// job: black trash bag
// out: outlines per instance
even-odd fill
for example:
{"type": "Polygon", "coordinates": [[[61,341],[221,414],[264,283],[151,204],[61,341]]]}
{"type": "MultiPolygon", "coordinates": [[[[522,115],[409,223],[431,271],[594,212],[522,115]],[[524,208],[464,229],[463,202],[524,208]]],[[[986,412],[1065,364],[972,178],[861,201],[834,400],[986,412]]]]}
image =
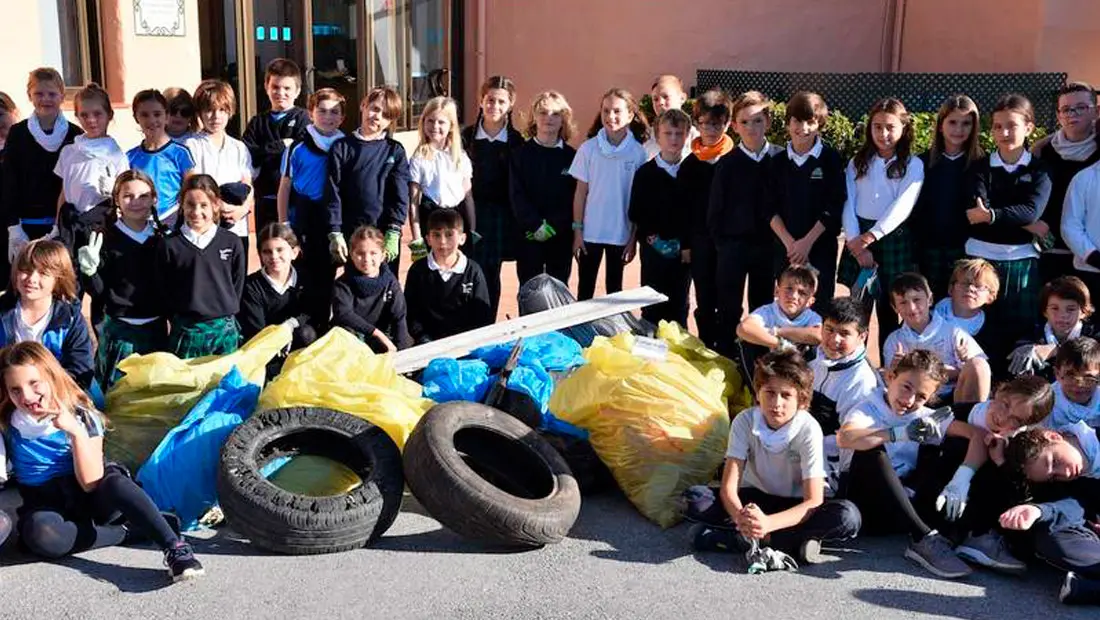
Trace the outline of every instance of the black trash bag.
{"type": "Polygon", "coordinates": [[[598,495],[616,487],[615,480],[609,469],[600,459],[588,441],[579,438],[559,435],[544,431],[539,431],[540,435],[561,455],[570,468],[583,496],[598,495]]]}
{"type": "MultiPolygon", "coordinates": [[[[518,294],[519,312],[521,316],[565,306],[576,302],[576,298],[572,294],[567,285],[547,274],[539,274],[524,284],[518,294]]],[[[583,347],[589,347],[597,335],[610,337],[623,332],[631,332],[637,335],[653,337],[656,330],[654,325],[636,317],[630,313],[625,313],[559,330],[576,341],[583,347]]]]}

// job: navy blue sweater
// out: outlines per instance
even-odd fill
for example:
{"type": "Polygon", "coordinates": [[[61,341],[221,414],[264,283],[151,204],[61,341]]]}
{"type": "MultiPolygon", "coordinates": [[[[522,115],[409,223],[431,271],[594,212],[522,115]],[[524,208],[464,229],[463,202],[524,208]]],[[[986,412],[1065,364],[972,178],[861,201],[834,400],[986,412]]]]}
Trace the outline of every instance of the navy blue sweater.
{"type": "Polygon", "coordinates": [[[678,173],[678,177],[688,193],[686,205],[686,220],[680,240],[682,249],[691,249],[694,242],[710,238],[710,231],[707,226],[707,217],[710,201],[710,193],[717,162],[704,162],[693,153],[683,160],[678,173]]]}
{"type": "Polygon", "coordinates": [[[776,145],[769,145],[765,157],[758,163],[739,148],[735,148],[718,162],[713,179],[707,216],[707,226],[713,238],[766,240],[774,236],[769,226],[770,215],[766,203],[766,191],[769,169],[774,157],[785,149],[776,145]]]}
{"type": "Polygon", "coordinates": [[[156,269],[159,287],[158,294],[168,316],[180,316],[197,322],[238,315],[246,277],[246,260],[241,242],[235,234],[219,226],[211,243],[204,248],[198,248],[181,234],[166,238],[158,247],[156,254],[156,269]]]}
{"type": "Polygon", "coordinates": [[[54,152],[45,151],[35,140],[28,127],[28,121],[24,120],[12,126],[6,142],[2,176],[3,192],[0,211],[7,226],[19,223],[21,219],[52,219],[56,217],[58,200],[62,187],[62,179],[53,173],[62,149],[65,145],[72,144],[76,136],[84,133],[76,123],[68,124],[68,131],[61,148],[54,152]]]}
{"type": "Polygon", "coordinates": [[[412,341],[407,326],[407,312],[405,298],[398,281],[386,264],[382,265],[379,276],[372,278],[360,272],[353,265],[348,264],[340,278],[335,281],[332,303],[333,315],[332,324],[357,333],[376,351],[382,351],[381,345],[372,335],[376,329],[384,333],[399,350],[411,346],[412,341]]]}
{"type": "Polygon", "coordinates": [[[680,179],[672,176],[658,165],[655,157],[641,166],[634,174],[628,211],[629,219],[636,225],[636,237],[644,242],[651,234],[666,240],[682,238],[689,223],[683,212],[689,207],[690,195],[680,179]]]}
{"type": "Polygon", "coordinates": [[[990,166],[989,156],[979,162],[975,162],[971,198],[982,198],[986,207],[993,212],[993,223],[969,225],[969,236],[985,242],[1007,245],[1021,245],[1031,243],[1034,236],[1022,227],[1036,222],[1048,201],[1051,190],[1050,178],[1045,167],[1037,156],[1026,166],[1020,166],[1010,173],[1003,168],[990,166]]]}
{"type": "Polygon", "coordinates": [[[924,165],[925,176],[920,194],[910,217],[907,221],[918,247],[962,249],[970,233],[966,211],[975,205],[971,195],[969,162],[965,156],[954,160],[941,156],[933,167],[930,163],[930,154],[926,152],[919,157],[924,165]]]}
{"type": "Polygon", "coordinates": [[[280,165],[286,146],[283,140],[299,141],[307,134],[306,130],[311,121],[307,110],[294,106],[278,119],[269,111],[258,114],[250,120],[242,136],[242,141],[249,150],[253,165],[258,168],[259,174],[254,181],[254,188],[257,196],[261,198],[277,194],[281,174],[280,165]]]}
{"type": "Polygon", "coordinates": [[[375,226],[384,232],[391,230],[399,231],[406,221],[409,203],[409,166],[404,147],[390,137],[378,140],[364,141],[351,134],[334,143],[329,153],[329,186],[327,194],[330,232],[342,231],[348,237],[361,225],[375,226]]]}
{"type": "Polygon", "coordinates": [[[840,230],[842,213],[847,194],[845,175],[845,162],[835,149],[823,145],[820,157],[810,156],[801,167],[789,158],[786,148],[775,154],[771,162],[768,189],[768,222],[775,214],[780,217],[789,233],[797,240],[803,237],[819,222],[825,227],[825,233],[821,238],[833,243],[840,230]]]}
{"type": "Polygon", "coordinates": [[[576,184],[576,179],[568,173],[576,153],[575,149],[564,143],[561,148],[541,146],[532,138],[513,150],[510,171],[509,191],[511,196],[511,205],[522,231],[530,232],[536,230],[544,219],[560,234],[571,234],[572,205],[576,184]]]}
{"type": "Polygon", "coordinates": [[[524,142],[523,137],[511,125],[505,129],[507,133],[507,143],[484,139],[476,140],[477,123],[466,128],[461,133],[463,146],[471,161],[473,173],[472,184],[472,195],[476,205],[496,205],[507,208],[509,198],[509,162],[512,150],[520,147],[524,142]]]}
{"type": "Polygon", "coordinates": [[[480,266],[471,259],[462,274],[454,274],[445,282],[439,273],[430,269],[426,258],[414,262],[406,275],[405,294],[408,310],[408,327],[410,335],[417,345],[488,325],[494,322],[486,281],[480,266]]]}
{"type": "Polygon", "coordinates": [[[81,275],[84,285],[93,297],[103,299],[105,313],[109,316],[142,319],[162,316],[164,311],[158,292],[158,275],[155,269],[156,248],[164,239],[155,235],[140,244],[117,228],[113,223],[103,228],[103,242],[98,270],[91,276],[81,275]]]}

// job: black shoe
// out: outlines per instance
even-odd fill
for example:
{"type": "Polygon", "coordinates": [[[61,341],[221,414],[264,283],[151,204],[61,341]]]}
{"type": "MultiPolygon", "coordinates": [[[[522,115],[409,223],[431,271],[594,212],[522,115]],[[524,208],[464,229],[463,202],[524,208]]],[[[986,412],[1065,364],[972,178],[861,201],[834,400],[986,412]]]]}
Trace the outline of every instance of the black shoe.
{"type": "Polygon", "coordinates": [[[1100,605],[1100,581],[1084,578],[1071,571],[1066,574],[1065,579],[1059,593],[1059,601],[1067,605],[1100,605]]]}
{"type": "Polygon", "coordinates": [[[744,553],[751,547],[748,541],[735,530],[715,528],[703,523],[696,523],[689,530],[689,535],[693,549],[701,552],[718,551],[744,553]]]}
{"type": "Polygon", "coordinates": [[[175,547],[164,552],[165,557],[164,561],[172,578],[173,582],[188,580],[204,575],[204,569],[202,565],[195,557],[191,545],[181,541],[175,547]]]}

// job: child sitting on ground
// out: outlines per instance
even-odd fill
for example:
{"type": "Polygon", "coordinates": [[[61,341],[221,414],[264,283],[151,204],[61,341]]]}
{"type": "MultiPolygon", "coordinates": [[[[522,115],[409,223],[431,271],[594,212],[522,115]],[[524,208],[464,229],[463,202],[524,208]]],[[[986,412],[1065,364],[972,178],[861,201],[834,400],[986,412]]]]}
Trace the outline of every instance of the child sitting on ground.
{"type": "Polygon", "coordinates": [[[291,349],[305,348],[318,337],[313,325],[308,300],[310,291],[308,278],[302,278],[292,263],[299,257],[299,247],[296,235],[287,224],[273,223],[264,227],[257,236],[262,268],[246,277],[238,318],[242,339],[248,341],[269,325],[285,324],[293,330],[291,349]]]}
{"type": "Polygon", "coordinates": [[[860,529],[860,513],[849,500],[824,500],[825,473],[821,428],[806,409],[810,401],[812,373],[798,354],[792,351],[771,352],[759,360],[754,371],[753,381],[760,405],[739,413],[732,423],[721,486],[717,499],[713,489],[705,486],[690,487],[684,494],[686,519],[698,522],[691,530],[693,548],[699,551],[722,550],[749,552],[754,543],[767,544],[806,563],[819,563],[821,542],[838,542],[853,539],[860,529]]]}
{"type": "Polygon", "coordinates": [[[903,273],[894,279],[890,288],[890,296],[894,309],[902,320],[902,325],[887,337],[882,354],[885,369],[891,367],[895,359],[916,349],[929,349],[944,362],[947,376],[936,395],[942,400],[953,398],[954,403],[980,402],[988,399],[991,386],[990,368],[982,349],[969,334],[930,311],[932,301],[929,284],[922,275],[914,273],[903,273]]]}
{"type": "Polygon", "coordinates": [[[406,276],[405,294],[408,311],[408,330],[414,342],[420,344],[491,324],[494,320],[486,282],[479,266],[459,249],[466,241],[461,215],[456,209],[440,209],[431,213],[426,221],[427,242],[431,250],[426,260],[416,261],[410,268],[406,276]]]}
{"type": "MultiPolygon", "coordinates": [[[[1000,438],[1006,438],[1022,427],[1028,427],[1042,423],[1049,418],[1054,406],[1055,395],[1051,384],[1041,377],[1030,375],[1021,375],[998,385],[990,400],[972,405],[954,406],[953,410],[957,415],[966,409],[970,409],[966,420],[970,425],[986,430],[1000,438]]],[[[1003,453],[994,457],[994,444],[988,440],[991,456],[998,465],[1003,461],[1003,453]]]]}
{"type": "Polygon", "coordinates": [[[377,353],[391,352],[409,347],[411,343],[406,321],[406,302],[397,278],[390,270],[385,261],[385,241],[383,233],[374,227],[362,226],[352,234],[349,250],[350,262],[335,283],[332,300],[333,316],[333,325],[349,330],[363,340],[377,353]]]}
{"type": "Polygon", "coordinates": [[[996,301],[1000,283],[996,270],[988,261],[978,258],[972,258],[956,261],[949,280],[948,291],[949,296],[936,303],[933,312],[962,329],[977,340],[985,321],[985,313],[983,308],[996,301]]]}
{"type": "Polygon", "coordinates": [[[1057,430],[1082,421],[1093,427],[1100,427],[1100,368],[1100,342],[1090,337],[1081,337],[1070,340],[1059,346],[1051,364],[1057,380],[1053,387],[1055,397],[1053,412],[1045,426],[1057,430]]]}
{"type": "Polygon", "coordinates": [[[1009,373],[1013,375],[1024,373],[1038,373],[1050,380],[1054,377],[1047,361],[1056,353],[1058,347],[1068,340],[1083,336],[1092,337],[1096,335],[1095,324],[1086,321],[1092,312],[1089,290],[1081,279],[1074,276],[1062,276],[1044,284],[1039,296],[1041,312],[1046,321],[1037,327],[1030,337],[1019,341],[1009,357],[1009,373]]]}
{"type": "Polygon", "coordinates": [[[775,286],[775,301],[756,309],[737,326],[737,336],[749,343],[771,349],[785,348],[791,346],[815,347],[821,343],[821,316],[809,308],[814,302],[817,283],[817,270],[808,265],[792,265],[782,271],[775,286]]]}

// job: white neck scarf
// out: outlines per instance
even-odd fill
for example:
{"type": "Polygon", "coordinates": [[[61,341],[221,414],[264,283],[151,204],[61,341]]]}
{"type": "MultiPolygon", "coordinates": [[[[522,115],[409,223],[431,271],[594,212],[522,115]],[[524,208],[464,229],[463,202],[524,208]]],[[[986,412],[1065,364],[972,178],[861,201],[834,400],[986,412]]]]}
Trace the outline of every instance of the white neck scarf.
{"type": "Polygon", "coordinates": [[[1089,135],[1081,141],[1075,142],[1070,141],[1065,135],[1064,130],[1059,129],[1052,138],[1051,145],[1063,160],[1080,162],[1086,160],[1093,155],[1097,149],[1097,144],[1095,130],[1090,131],[1089,135]]]}
{"type": "Polygon", "coordinates": [[[32,113],[28,119],[28,129],[39,145],[50,153],[58,151],[61,147],[68,133],[69,124],[64,114],[59,113],[54,125],[52,133],[46,134],[39,122],[37,115],[32,113]]]}
{"type": "Polygon", "coordinates": [[[760,441],[765,450],[772,453],[782,453],[789,445],[792,437],[798,433],[807,422],[807,417],[801,410],[796,413],[792,420],[778,429],[772,429],[767,423],[763,413],[759,407],[754,407],[753,412],[753,419],[752,432],[760,441]]]}
{"type": "MultiPolygon", "coordinates": [[[[1048,321],[1044,326],[1044,335],[1046,344],[1058,345],[1060,342],[1054,333],[1048,321]]],[[[1083,326],[1079,320],[1064,340],[1065,341],[1080,337],[1083,326]]]]}
{"type": "Polygon", "coordinates": [[[307,131],[312,137],[316,145],[324,151],[328,153],[333,143],[344,136],[343,132],[338,130],[333,134],[329,136],[322,135],[316,128],[313,124],[307,126],[307,131]]]}

